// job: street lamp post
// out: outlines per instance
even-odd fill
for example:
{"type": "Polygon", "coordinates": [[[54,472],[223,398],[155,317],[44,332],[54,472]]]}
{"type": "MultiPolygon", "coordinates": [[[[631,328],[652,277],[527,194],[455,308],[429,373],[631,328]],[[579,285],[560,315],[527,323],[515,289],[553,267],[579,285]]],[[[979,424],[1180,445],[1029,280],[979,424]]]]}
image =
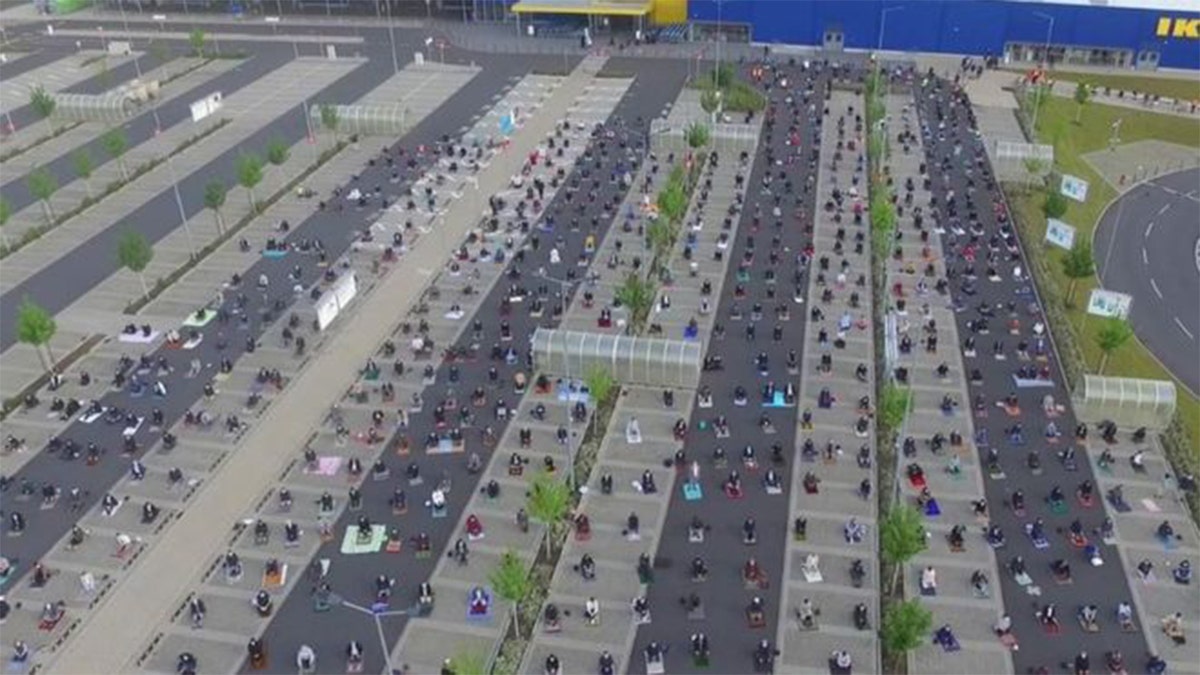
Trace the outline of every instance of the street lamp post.
{"type": "MultiPolygon", "coordinates": [[[[1055,17],[1043,12],[1035,12],[1032,14],[1048,21],[1048,27],[1046,41],[1041,61],[1042,64],[1043,76],[1049,67],[1049,52],[1052,39],[1055,17]]],[[[1047,85],[1039,84],[1035,92],[1034,110],[1032,117],[1032,132],[1036,142],[1037,128],[1037,122],[1040,109],[1042,89],[1047,85]]]]}
{"type": "MultiPolygon", "coordinates": [[[[168,150],[166,158],[171,179],[173,192],[176,204],[188,244],[190,258],[195,258],[197,252],[178,186],[178,180],[176,175],[170,150],[168,150]]],[[[161,133],[162,128],[158,110],[159,97],[155,97],[152,107],[152,113],[155,124],[155,134],[161,133]]],[[[132,45],[132,39],[126,14],[122,0],[118,0],[118,4],[127,37],[132,45]]],[[[136,58],[133,61],[139,81],[143,79],[143,74],[140,67],[140,59],[136,58]]]]}
{"type": "MultiPolygon", "coordinates": [[[[568,435],[567,439],[568,467],[567,479],[570,485],[574,483],[575,465],[575,448],[574,425],[571,402],[568,395],[566,411],[568,435]]],[[[559,285],[560,291],[559,301],[564,319],[568,308],[569,289],[578,282],[561,279],[550,276],[543,271],[540,276],[545,280],[559,285]]],[[[563,351],[562,355],[564,367],[564,375],[570,387],[572,381],[570,371],[570,362],[569,345],[566,340],[567,336],[565,331],[560,330],[563,342],[563,351]]]]}
{"type": "Polygon", "coordinates": [[[881,14],[880,26],[877,40],[876,59],[875,69],[877,81],[878,79],[878,74],[881,68],[882,62],[882,52],[884,41],[887,15],[891,12],[905,8],[901,5],[882,9],[881,14]]]}

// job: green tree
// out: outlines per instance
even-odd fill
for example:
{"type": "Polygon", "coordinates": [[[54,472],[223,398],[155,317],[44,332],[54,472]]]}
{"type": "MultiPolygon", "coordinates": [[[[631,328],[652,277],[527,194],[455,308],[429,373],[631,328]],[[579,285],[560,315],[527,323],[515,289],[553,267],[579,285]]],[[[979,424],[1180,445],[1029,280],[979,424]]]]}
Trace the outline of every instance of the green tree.
{"type": "Polygon", "coordinates": [[[26,297],[20,306],[17,319],[18,341],[33,346],[37,352],[40,360],[48,371],[52,369],[55,360],[48,345],[55,335],[57,328],[56,321],[46,310],[26,297]]]}
{"type": "Polygon", "coordinates": [[[1128,343],[1133,336],[1133,329],[1127,320],[1120,318],[1107,318],[1094,337],[1102,353],[1102,357],[1097,373],[1102,375],[1112,354],[1128,343]]]}
{"type": "Polygon", "coordinates": [[[721,105],[721,91],[713,89],[706,89],[701,93],[700,100],[700,104],[703,110],[710,115],[710,120],[715,124],[721,105]]]}
{"type": "Polygon", "coordinates": [[[923,644],[932,627],[932,614],[916,598],[890,606],[883,616],[881,638],[888,649],[895,653],[901,654],[906,653],[923,644]]]}
{"type": "Polygon", "coordinates": [[[77,176],[84,182],[86,193],[89,199],[93,198],[93,194],[92,187],[90,182],[93,175],[94,167],[94,163],[90,154],[86,148],[81,148],[72,154],[71,160],[77,176]]]}
{"type": "Polygon", "coordinates": [[[338,138],[338,134],[341,120],[336,107],[330,104],[321,104],[319,107],[320,120],[323,127],[331,133],[332,133],[336,142],[338,138]]]}
{"type": "Polygon", "coordinates": [[[258,155],[251,153],[242,153],[236,161],[236,171],[239,184],[246,189],[252,212],[257,212],[258,207],[253,189],[260,183],[263,177],[263,161],[258,155]]]}
{"type": "Polygon", "coordinates": [[[1090,241],[1084,237],[1079,237],[1061,259],[1062,271],[1070,280],[1065,300],[1069,307],[1072,302],[1078,281],[1092,276],[1095,272],[1095,266],[1092,247],[1090,241]]]}
{"type": "Polygon", "coordinates": [[[597,365],[589,368],[584,378],[584,382],[588,389],[593,406],[597,407],[608,400],[612,396],[617,385],[617,381],[609,369],[597,365]]]}
{"type": "Polygon", "coordinates": [[[265,152],[267,160],[271,165],[278,167],[288,160],[290,153],[290,148],[280,137],[274,137],[268,141],[265,152]]]}
{"type": "Polygon", "coordinates": [[[204,196],[205,207],[213,211],[218,233],[224,232],[224,224],[223,215],[221,210],[226,202],[227,189],[224,183],[215,179],[210,181],[205,185],[204,196]]]}
{"type": "Polygon", "coordinates": [[[922,521],[922,515],[911,506],[903,505],[891,509],[880,525],[880,546],[883,560],[895,567],[891,587],[895,587],[896,581],[905,563],[924,550],[927,545],[926,533],[922,521]]]}
{"type": "Polygon", "coordinates": [[[659,193],[656,201],[660,216],[665,218],[673,224],[681,220],[686,213],[688,198],[686,190],[685,179],[682,166],[677,166],[672,171],[666,185],[659,193]]]}
{"type": "Polygon", "coordinates": [[[153,248],[142,233],[132,230],[128,230],[119,238],[117,254],[119,263],[124,267],[137,274],[143,291],[143,297],[149,296],[149,289],[145,281],[144,272],[153,257],[153,248]]]}
{"type": "Polygon", "coordinates": [[[0,196],[0,241],[7,249],[8,245],[7,235],[4,231],[12,215],[11,204],[5,199],[0,196]]]}
{"type": "Polygon", "coordinates": [[[646,229],[646,233],[647,239],[654,251],[656,256],[660,257],[664,257],[672,242],[674,234],[673,229],[664,218],[659,218],[652,221],[646,229]]]}
{"type": "Polygon", "coordinates": [[[104,133],[101,138],[101,142],[106,151],[112,159],[116,160],[123,180],[128,181],[128,173],[124,158],[125,153],[128,148],[128,138],[124,129],[120,127],[115,127],[104,133]]]}
{"type": "Polygon", "coordinates": [[[532,518],[545,524],[548,531],[546,539],[549,551],[552,556],[555,544],[571,505],[571,493],[569,487],[552,474],[545,472],[539,472],[534,477],[527,495],[527,511],[532,518]]]}
{"type": "Polygon", "coordinates": [[[617,290],[615,298],[621,305],[627,308],[631,316],[631,320],[635,325],[644,320],[653,304],[655,299],[655,290],[652,283],[635,273],[631,272],[627,276],[624,282],[617,290]]]}
{"type": "Polygon", "coordinates": [[[1043,212],[1049,218],[1060,219],[1066,214],[1068,208],[1068,204],[1065,197],[1058,190],[1048,190],[1043,203],[1043,212]]]}
{"type": "Polygon", "coordinates": [[[698,122],[694,122],[686,128],[685,133],[689,146],[696,149],[706,146],[710,140],[710,131],[708,126],[698,122]]]}
{"type": "Polygon", "coordinates": [[[499,597],[512,603],[512,615],[517,634],[521,634],[520,621],[520,604],[532,587],[527,568],[519,556],[513,550],[507,550],[503,554],[499,563],[488,575],[489,582],[496,593],[499,597]]]}
{"type": "Polygon", "coordinates": [[[889,382],[883,390],[879,413],[880,422],[894,432],[898,432],[907,416],[911,399],[910,389],[900,386],[893,382],[889,382]]]}
{"type": "Polygon", "coordinates": [[[456,654],[449,659],[449,667],[453,675],[488,675],[487,660],[483,654],[477,651],[463,651],[456,654]]]}
{"type": "Polygon", "coordinates": [[[52,173],[44,167],[39,167],[30,173],[27,180],[30,193],[41,202],[48,226],[53,226],[56,219],[56,215],[50,200],[59,187],[58,181],[52,173]]]}
{"type": "Polygon", "coordinates": [[[206,41],[207,36],[203,30],[198,28],[191,31],[188,38],[190,44],[197,57],[203,58],[205,53],[206,41]]]}
{"type": "Polygon", "coordinates": [[[52,116],[56,109],[57,104],[53,96],[46,91],[40,84],[30,91],[30,103],[34,110],[42,119],[46,120],[49,129],[53,134],[54,130],[52,116]]]}
{"type": "Polygon", "coordinates": [[[1091,86],[1084,82],[1078,82],[1073,97],[1077,105],[1077,111],[1075,119],[1075,124],[1080,124],[1083,109],[1090,100],[1091,96],[1091,86]]]}

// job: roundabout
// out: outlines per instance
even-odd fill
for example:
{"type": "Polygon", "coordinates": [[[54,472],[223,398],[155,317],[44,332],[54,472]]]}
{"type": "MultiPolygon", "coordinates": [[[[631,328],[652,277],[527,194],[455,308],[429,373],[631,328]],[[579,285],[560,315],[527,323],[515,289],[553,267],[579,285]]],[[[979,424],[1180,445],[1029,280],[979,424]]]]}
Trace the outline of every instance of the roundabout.
{"type": "Polygon", "coordinates": [[[1196,366],[1200,335],[1200,214],[1200,169],[1191,169],[1159,177],[1134,187],[1107,208],[1096,230],[1094,250],[1097,258],[1099,276],[1104,288],[1134,296],[1130,319],[1138,337],[1163,364],[1192,392],[1200,391],[1200,370],[1196,366]]]}

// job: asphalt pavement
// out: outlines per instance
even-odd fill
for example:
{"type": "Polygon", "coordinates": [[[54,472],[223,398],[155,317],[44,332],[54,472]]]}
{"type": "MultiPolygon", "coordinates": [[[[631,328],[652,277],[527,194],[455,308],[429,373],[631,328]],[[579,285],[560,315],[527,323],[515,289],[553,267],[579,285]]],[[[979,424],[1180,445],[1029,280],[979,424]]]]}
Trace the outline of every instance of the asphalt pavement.
{"type": "MultiPolygon", "coordinates": [[[[788,531],[788,510],[797,423],[796,407],[763,407],[761,388],[771,382],[781,392],[789,384],[798,388],[800,373],[788,371],[788,354],[803,345],[807,307],[794,301],[806,295],[808,277],[798,259],[811,240],[817,166],[810,156],[819,137],[819,121],[809,115],[804,90],[810,83],[816,92],[810,97],[820,111],[827,72],[802,74],[798,66],[780,65],[781,74],[790,80],[789,87],[774,86],[769,93],[769,106],[737,233],[727,254],[733,256],[720,294],[713,334],[705,356],[721,358],[724,369],[703,372],[700,387],[711,390],[713,406],[693,408],[684,450],[687,462],[700,462],[703,499],[689,502],[681,489],[673,491],[655,562],[656,574],[646,593],[654,620],[639,627],[629,663],[629,673],[646,673],[644,650],[651,640],[668,647],[668,672],[702,672],[691,660],[690,634],[701,630],[709,635],[711,650],[710,672],[752,672],[754,650],[759,640],[773,640],[780,617],[777,587],[781,582],[788,531]],[[742,580],[742,566],[753,556],[769,580],[769,587],[749,590],[742,580]],[[689,620],[681,600],[694,592],[700,595],[706,616],[702,621],[689,620]],[[755,595],[764,600],[765,620],[761,626],[749,626],[746,608],[755,595]],[[689,543],[688,527],[695,516],[710,527],[703,545],[689,543]],[[732,500],[721,488],[732,470],[740,472],[743,496],[732,500]],[[691,560],[700,555],[710,572],[704,583],[692,582],[691,560]],[[748,517],[756,520],[757,544],[743,544],[743,523],[748,517]],[[769,495],[762,481],[769,468],[779,474],[780,492],[769,495]],[[720,415],[728,420],[729,437],[717,437],[714,421],[720,415]],[[743,463],[742,452],[751,446],[758,468],[750,468],[743,463]],[[718,448],[724,450],[729,466],[719,469],[713,455],[718,448]],[[735,388],[745,388],[746,405],[735,405],[735,388]],[[773,447],[778,444],[782,462],[773,461],[773,447]],[[761,419],[769,420],[772,432],[759,425],[761,419]],[[777,312],[781,307],[790,314],[785,320],[777,312]],[[765,373],[755,362],[765,357],[765,373]]],[[[748,76],[750,65],[741,66],[742,76],[748,76]]]]}
{"type": "MultiPolygon", "coordinates": [[[[350,639],[361,641],[365,649],[365,672],[379,672],[384,666],[384,655],[378,650],[381,640],[391,647],[399,637],[409,617],[400,614],[377,618],[355,612],[314,613],[310,595],[293,592],[280,606],[262,638],[281,658],[288,659],[305,643],[338,662],[350,639]]],[[[609,179],[615,160],[625,154],[612,147],[614,140],[608,140],[609,155],[585,177],[578,166],[570,175],[582,177],[584,187],[573,197],[561,190],[546,210],[558,224],[552,235],[563,239],[560,250],[563,261],[578,259],[587,232],[602,239],[615,213],[604,213],[601,207],[604,202],[620,201],[625,191],[609,179]],[[596,200],[582,200],[589,181],[596,181],[596,200]],[[563,226],[578,217],[579,232],[563,226]]],[[[388,557],[385,567],[376,556],[345,556],[338,554],[339,539],[322,546],[314,557],[334,559],[329,580],[335,591],[356,603],[369,605],[374,595],[373,580],[383,572],[399,580],[393,603],[400,607],[415,605],[417,585],[430,576],[437,561],[433,558],[419,559],[410,553],[388,557]]],[[[687,65],[683,62],[647,63],[609,61],[611,72],[635,72],[637,81],[618,106],[609,124],[638,147],[643,146],[649,123],[678,92],[687,65]]],[[[404,525],[409,536],[422,531],[429,534],[435,554],[447,549],[461,510],[476,490],[480,474],[468,473],[462,455],[423,455],[415,452],[411,459],[426,477],[448,476],[454,486],[447,499],[449,517],[437,520],[412,496],[404,525]]],[[[526,247],[524,263],[509,262],[509,270],[518,269],[522,274],[508,283],[500,282],[492,289],[475,317],[464,318],[464,325],[475,318],[483,322],[481,343],[484,352],[501,343],[499,307],[512,282],[534,290],[540,285],[556,286],[537,279],[536,269],[549,266],[549,234],[543,233],[540,248],[526,247]]],[[[461,364],[456,390],[465,392],[488,386],[487,366],[497,367],[500,382],[509,382],[516,372],[525,370],[528,339],[537,326],[555,327],[558,320],[549,314],[540,319],[531,317],[518,307],[508,318],[512,337],[510,344],[522,357],[512,366],[480,356],[478,363],[461,364]]],[[[394,519],[389,502],[395,485],[388,482],[367,482],[362,485],[363,510],[344,513],[333,530],[339,533],[365,513],[375,524],[394,519]]],[[[421,439],[434,429],[431,400],[423,412],[410,414],[407,436],[421,439]]],[[[490,67],[497,61],[535,66],[526,56],[514,59],[492,55],[490,67]]],[[[454,346],[464,348],[476,341],[471,333],[463,333],[454,346]]],[[[489,421],[498,438],[503,435],[508,420],[489,421]]],[[[447,364],[437,364],[436,382],[447,382],[447,364]]],[[[466,598],[440,597],[438,603],[461,604],[465,613],[466,598]]],[[[491,450],[480,445],[473,446],[487,465],[491,450]]],[[[485,74],[475,78],[474,82],[493,79],[485,74]]],[[[632,174],[637,166],[623,162],[632,174]]],[[[634,154],[641,161],[641,150],[634,154]]]]}
{"type": "MultiPolygon", "coordinates": [[[[190,360],[196,358],[209,365],[225,358],[235,361],[245,352],[247,338],[259,336],[297,301],[286,276],[296,264],[302,268],[301,285],[310,286],[324,270],[318,268],[316,257],[296,255],[279,258],[263,257],[242,276],[249,281],[264,275],[273,280],[269,293],[245,292],[246,305],[243,312],[252,319],[245,331],[235,331],[215,320],[198,330],[206,338],[194,351],[161,348],[147,355],[153,360],[164,356],[173,372],[160,378],[169,390],[167,398],[132,398],[128,390],[112,391],[98,400],[103,406],[120,408],[146,419],[136,437],[139,455],[158,442],[159,433],[150,431],[150,413],[155,408],[162,410],[166,429],[174,425],[203,395],[204,378],[184,378],[190,360]],[[276,301],[284,303],[282,312],[272,309],[276,301]]],[[[39,487],[49,482],[65,491],[75,486],[87,492],[78,512],[87,512],[129,467],[130,458],[121,456],[123,424],[109,425],[102,420],[87,424],[77,421],[60,433],[61,440],[73,440],[85,449],[90,442],[105,450],[104,458],[96,466],[88,466],[80,459],[71,462],[51,452],[42,451],[9,479],[14,487],[26,482],[39,487]]],[[[530,59],[498,57],[489,61],[488,69],[447,101],[444,114],[428,117],[404,137],[404,149],[433,143],[469,122],[469,115],[483,105],[507,82],[510,75],[522,73],[539,63],[530,59]]],[[[79,514],[70,511],[64,502],[56,509],[22,511],[28,526],[21,536],[8,535],[3,555],[19,563],[18,576],[23,576],[74,524],[79,514]]],[[[320,239],[330,259],[338,258],[356,240],[356,232],[372,223],[376,215],[376,207],[360,211],[317,211],[304,222],[294,225],[287,240],[320,239]]],[[[366,185],[385,184],[391,175],[381,162],[373,167],[365,167],[359,178],[366,185]]],[[[431,159],[424,154],[413,169],[398,167],[405,182],[420,177],[431,159]]],[[[101,265],[113,258],[110,249],[94,255],[93,264],[101,265]]],[[[12,530],[7,518],[14,509],[5,498],[5,532],[12,530]]],[[[384,79],[391,71],[391,64],[377,63],[384,79]]],[[[93,377],[110,378],[111,374],[94,372],[93,377]]],[[[225,306],[231,309],[233,298],[229,297],[225,306]]],[[[270,126],[259,133],[273,132],[270,126]]]]}
{"type": "MultiPolygon", "coordinates": [[[[1087,509],[1075,495],[1080,482],[1096,480],[1082,444],[1075,443],[1075,421],[1058,356],[1047,339],[1042,359],[1034,331],[1040,302],[1027,275],[1028,265],[1011,228],[1000,220],[1007,207],[997,189],[982,141],[975,133],[973,113],[965,95],[940,78],[931,78],[920,90],[918,104],[936,204],[930,208],[933,221],[948,230],[943,240],[952,297],[959,308],[956,317],[963,346],[939,345],[938,349],[963,348],[965,370],[979,372],[969,385],[981,464],[984,468],[986,497],[990,505],[990,522],[1003,528],[1007,544],[996,553],[1002,569],[1014,556],[1022,556],[1033,584],[1021,587],[1005,569],[1001,571],[999,583],[1021,649],[1013,654],[1016,673],[1043,666],[1055,673],[1081,650],[1088,650],[1095,671],[1104,668],[1103,653],[1119,648],[1131,663],[1141,663],[1147,647],[1142,632],[1120,632],[1113,615],[1117,602],[1132,602],[1118,551],[1092,535],[1108,511],[1102,495],[1097,492],[1093,506],[1087,509]],[[1078,518],[1088,539],[1098,545],[1104,565],[1096,566],[1066,540],[1067,527],[1078,518]],[[1101,631],[1086,634],[1075,620],[1078,608],[1088,602],[1099,606],[1101,631]],[[1063,630],[1051,636],[1035,618],[1035,611],[1048,604],[1055,604],[1063,630]],[[1038,550],[1022,528],[1037,518],[1044,519],[1048,548],[1038,550]],[[1049,566],[1059,558],[1070,564],[1072,583],[1058,583],[1049,566]],[[1018,387],[1014,377],[1019,368],[1043,369],[1042,375],[1028,378],[1032,386],[1018,387]],[[1027,512],[1020,516],[1006,504],[1016,489],[1024,492],[1027,512]],[[1062,487],[1065,509],[1052,509],[1046,499],[1054,486],[1062,487]],[[1018,415],[1011,415],[997,404],[1013,393],[1019,402],[1018,415]],[[1075,471],[1056,455],[1066,449],[1076,450],[1075,471]],[[1041,472],[1030,470],[1027,456],[1039,453],[1041,472]],[[1052,440],[1046,436],[1047,426],[1052,420],[1062,435],[1052,440]],[[1053,396],[1053,419],[1044,412],[1045,396],[1053,396]],[[990,469],[988,453],[994,448],[1000,473],[990,469]],[[1020,424],[1023,438],[1017,443],[1007,431],[1020,424]],[[1018,341],[1028,342],[1028,360],[1017,353],[1018,341]],[[976,341],[974,356],[964,347],[971,338],[976,341]],[[965,261],[968,253],[977,256],[973,265],[965,261]],[[953,192],[953,212],[947,202],[953,192]]],[[[977,527],[966,528],[966,549],[988,545],[977,527]]],[[[940,464],[926,449],[920,449],[915,461],[940,464]]]]}
{"type": "Polygon", "coordinates": [[[1130,318],[1138,337],[1175,377],[1194,393],[1200,390],[1200,256],[1200,169],[1191,169],[1155,178],[1132,188],[1106,209],[1094,233],[1093,253],[1104,288],[1133,295],[1130,318]]]}

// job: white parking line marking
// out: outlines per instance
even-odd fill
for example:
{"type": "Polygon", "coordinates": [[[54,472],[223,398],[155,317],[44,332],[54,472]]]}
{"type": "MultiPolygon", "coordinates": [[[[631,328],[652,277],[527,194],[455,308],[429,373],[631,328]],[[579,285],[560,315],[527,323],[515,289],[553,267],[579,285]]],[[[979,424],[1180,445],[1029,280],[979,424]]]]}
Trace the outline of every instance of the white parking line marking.
{"type": "Polygon", "coordinates": [[[1174,317],[1174,321],[1181,331],[1182,331],[1186,334],[1190,340],[1195,340],[1195,336],[1185,327],[1178,317],[1174,317]]]}
{"type": "Polygon", "coordinates": [[[1143,262],[1143,264],[1148,265],[1148,258],[1146,249],[1143,247],[1141,250],[1143,262]]]}
{"type": "Polygon", "coordinates": [[[1165,203],[1159,211],[1158,214],[1160,215],[1164,213],[1169,209],[1171,205],[1170,203],[1165,203]]]}
{"type": "Polygon", "coordinates": [[[1163,295],[1158,287],[1154,278],[1151,278],[1150,281],[1151,286],[1156,295],[1161,299],[1163,298],[1163,295]]]}
{"type": "Polygon", "coordinates": [[[1147,226],[1144,233],[1144,238],[1148,238],[1151,234],[1155,226],[1155,222],[1151,221],[1147,226]]]}

